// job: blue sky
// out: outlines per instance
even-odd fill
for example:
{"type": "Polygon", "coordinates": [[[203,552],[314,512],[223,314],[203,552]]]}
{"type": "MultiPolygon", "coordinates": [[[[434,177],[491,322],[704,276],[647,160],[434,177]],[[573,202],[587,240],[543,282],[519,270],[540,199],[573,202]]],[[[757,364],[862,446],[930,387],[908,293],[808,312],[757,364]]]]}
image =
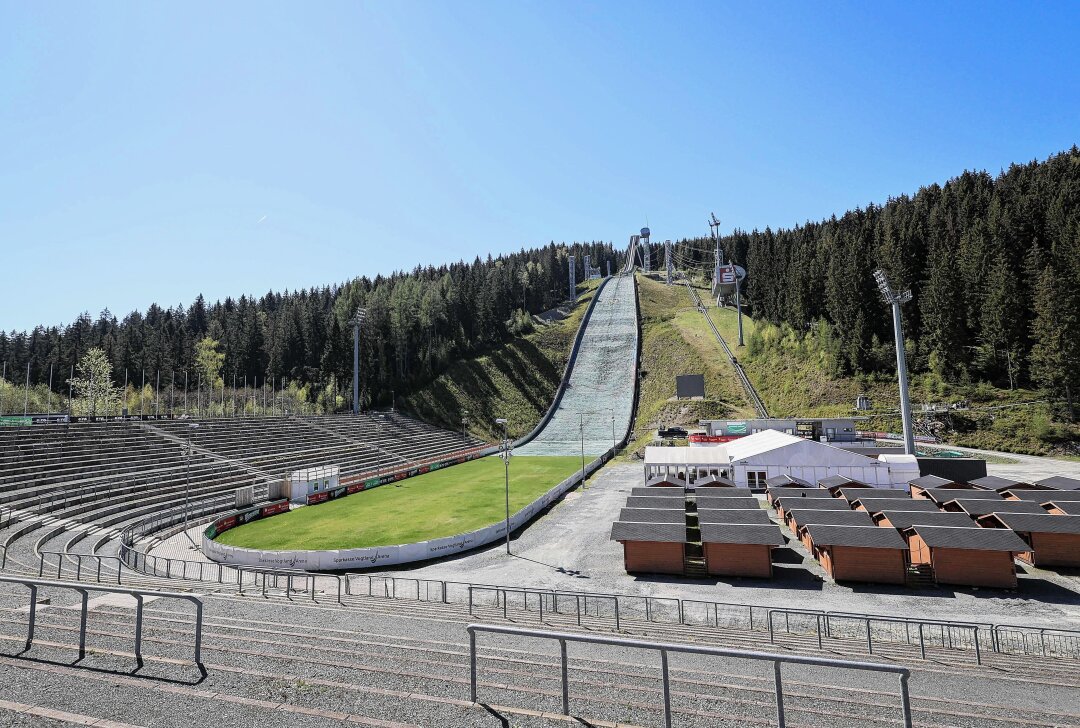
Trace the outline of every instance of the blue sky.
{"type": "Polygon", "coordinates": [[[904,193],[972,167],[996,172],[1011,162],[1041,158],[1080,142],[1080,3],[580,3],[558,2],[135,3],[0,3],[0,264],[3,286],[0,329],[68,322],[80,313],[187,304],[201,291],[208,299],[339,282],[350,278],[566,240],[625,240],[648,220],[658,240],[706,233],[708,212],[721,216],[723,229],[789,226],[904,193]]]}

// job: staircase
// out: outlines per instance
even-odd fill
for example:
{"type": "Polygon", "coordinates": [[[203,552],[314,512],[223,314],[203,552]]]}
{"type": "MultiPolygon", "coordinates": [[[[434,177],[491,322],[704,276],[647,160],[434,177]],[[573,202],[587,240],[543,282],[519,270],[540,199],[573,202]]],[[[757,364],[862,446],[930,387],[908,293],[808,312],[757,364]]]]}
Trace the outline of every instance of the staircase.
{"type": "Polygon", "coordinates": [[[913,588],[930,588],[936,586],[936,581],[933,571],[932,566],[928,564],[909,564],[906,571],[906,586],[913,588]]]}

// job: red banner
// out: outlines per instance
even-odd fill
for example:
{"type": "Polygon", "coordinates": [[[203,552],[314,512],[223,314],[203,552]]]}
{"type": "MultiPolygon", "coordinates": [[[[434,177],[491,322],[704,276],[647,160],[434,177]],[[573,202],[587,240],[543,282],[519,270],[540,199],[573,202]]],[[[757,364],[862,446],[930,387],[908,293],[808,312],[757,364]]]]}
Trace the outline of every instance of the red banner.
{"type": "Polygon", "coordinates": [[[743,435],[707,435],[699,433],[689,435],[689,442],[692,444],[720,444],[732,441],[745,436],[743,435]]]}

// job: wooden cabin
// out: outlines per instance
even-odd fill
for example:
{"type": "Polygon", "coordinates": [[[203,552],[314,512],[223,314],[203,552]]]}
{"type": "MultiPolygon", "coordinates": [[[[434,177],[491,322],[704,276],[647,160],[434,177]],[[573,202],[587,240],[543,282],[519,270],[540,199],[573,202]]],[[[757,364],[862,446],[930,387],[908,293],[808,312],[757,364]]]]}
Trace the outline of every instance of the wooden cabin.
{"type": "MultiPolygon", "coordinates": [[[[726,478],[715,475],[709,475],[696,480],[694,484],[696,489],[709,488],[724,488],[737,489],[736,483],[726,478]]],[[[741,489],[750,492],[749,488],[741,489]]]]}
{"type": "Polygon", "coordinates": [[[1063,476],[1054,476],[1036,481],[1034,485],[1044,488],[1065,491],[1069,491],[1080,492],[1080,479],[1063,476]]]}
{"type": "Polygon", "coordinates": [[[863,512],[847,510],[840,511],[824,510],[804,510],[794,509],[787,512],[786,524],[810,553],[813,553],[813,543],[806,528],[809,524],[843,526],[874,526],[873,521],[869,515],[863,512]]]}
{"type": "Polygon", "coordinates": [[[896,531],[872,526],[836,526],[809,523],[805,527],[813,547],[812,553],[833,580],[895,584],[904,584],[906,580],[906,544],[896,531]]]}
{"type": "Polygon", "coordinates": [[[709,523],[752,524],[765,525],[773,523],[766,511],[760,508],[748,509],[698,508],[697,515],[699,524],[709,523]]]}
{"type": "Polygon", "coordinates": [[[774,488],[766,490],[766,499],[771,505],[775,505],[776,500],[786,495],[808,498],[816,498],[827,499],[832,497],[828,490],[823,489],[806,487],[785,487],[783,488],[774,488]]]}
{"type": "Polygon", "coordinates": [[[833,475],[821,479],[817,481],[817,487],[823,489],[828,490],[833,497],[837,497],[841,488],[870,488],[871,486],[848,477],[839,475],[833,475]]]}
{"type": "Polygon", "coordinates": [[[1055,500],[1040,504],[1049,513],[1055,515],[1071,515],[1080,516],[1080,501],[1064,501],[1055,500]]]}
{"type": "Polygon", "coordinates": [[[785,511],[792,508],[827,510],[850,510],[850,506],[845,500],[828,497],[826,490],[821,492],[826,493],[826,498],[809,498],[796,495],[787,495],[777,499],[772,503],[781,519],[785,519],[785,511]]]}
{"type": "Polygon", "coordinates": [[[700,528],[707,573],[716,576],[731,576],[768,578],[772,576],[772,551],[775,546],[783,546],[786,542],[780,530],[775,524],[703,523],[700,528]]]}
{"type": "Polygon", "coordinates": [[[928,489],[922,492],[922,499],[929,500],[939,506],[945,502],[959,498],[963,498],[972,500],[976,499],[993,500],[1005,500],[1003,495],[991,490],[948,488],[942,489],[928,489]]]}
{"type": "Polygon", "coordinates": [[[974,486],[999,493],[1009,490],[1016,489],[1045,489],[1041,487],[1025,481],[1019,481],[998,476],[989,475],[981,478],[974,479],[969,483],[974,486]]]}
{"type": "Polygon", "coordinates": [[[1002,494],[1006,500],[1016,500],[1040,503],[1051,501],[1059,503],[1064,502],[1080,502],[1080,491],[1072,491],[1041,489],[1036,490],[1022,489],[1004,491],[1002,494]]]}
{"type": "Polygon", "coordinates": [[[660,475],[646,480],[646,487],[675,488],[680,488],[685,489],[687,481],[674,475],[660,475]]]}
{"type": "Polygon", "coordinates": [[[780,474],[766,479],[765,484],[767,489],[782,488],[809,488],[811,489],[816,487],[808,481],[785,474],[780,474]]]}
{"type": "Polygon", "coordinates": [[[712,497],[711,491],[708,496],[704,494],[699,494],[696,499],[696,505],[699,510],[703,508],[722,509],[751,509],[762,510],[760,501],[752,496],[748,497],[712,497]]]}
{"type": "Polygon", "coordinates": [[[657,494],[650,496],[631,496],[626,499],[625,507],[634,508],[668,508],[681,509],[685,510],[686,501],[683,495],[679,494],[668,497],[657,494]]]}
{"type": "Polygon", "coordinates": [[[683,574],[686,537],[686,523],[646,523],[617,521],[612,526],[611,539],[622,543],[624,551],[624,567],[627,573],[646,573],[683,574]]]}
{"type": "Polygon", "coordinates": [[[934,475],[925,475],[909,481],[908,486],[911,497],[916,499],[923,498],[926,490],[935,489],[960,489],[971,490],[975,488],[969,484],[961,481],[952,480],[934,475]]]}
{"type": "Polygon", "coordinates": [[[988,528],[1001,528],[1010,529],[1029,545],[1030,551],[1019,553],[1018,558],[1039,567],[1055,566],[1080,567],[1080,515],[1066,515],[1011,513],[995,513],[980,518],[979,523],[988,528]]]}
{"type": "Polygon", "coordinates": [[[843,499],[849,503],[863,497],[909,498],[904,491],[896,490],[889,490],[873,488],[866,488],[859,486],[842,486],[844,487],[833,488],[829,490],[835,497],[843,499]]]}
{"type": "Polygon", "coordinates": [[[873,514],[873,520],[877,526],[890,527],[900,530],[916,525],[966,527],[973,528],[980,527],[968,514],[960,512],[883,510],[873,514]]]}
{"type": "Polygon", "coordinates": [[[900,532],[907,542],[910,553],[910,560],[913,565],[930,564],[936,582],[942,584],[1015,589],[1017,582],[1014,561],[1016,555],[1029,549],[1028,545],[1012,531],[1004,529],[928,526],[915,525],[900,532]]]}
{"type": "Polygon", "coordinates": [[[962,512],[973,518],[977,518],[994,512],[1013,513],[1043,514],[1047,511],[1038,503],[1029,501],[1013,501],[957,498],[942,504],[942,510],[949,512],[962,512]]]}
{"type": "Polygon", "coordinates": [[[624,508],[620,510],[619,521],[628,522],[651,523],[677,523],[685,525],[686,521],[686,514],[684,510],[678,509],[644,508],[624,508]]]}
{"type": "Polygon", "coordinates": [[[885,510],[938,511],[937,507],[932,501],[924,500],[917,500],[910,498],[875,497],[860,497],[850,504],[851,509],[865,511],[872,514],[885,510]]]}

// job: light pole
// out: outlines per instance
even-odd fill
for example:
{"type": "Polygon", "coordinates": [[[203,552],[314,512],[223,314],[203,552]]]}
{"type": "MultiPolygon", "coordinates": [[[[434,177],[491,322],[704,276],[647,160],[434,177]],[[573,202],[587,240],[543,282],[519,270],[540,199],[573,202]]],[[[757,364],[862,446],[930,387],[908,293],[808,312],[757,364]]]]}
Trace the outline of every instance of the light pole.
{"type": "Polygon", "coordinates": [[[353,378],[353,414],[358,416],[359,412],[359,344],[360,328],[366,317],[366,309],[361,307],[357,309],[355,316],[352,321],[354,337],[353,378]]]}
{"type": "Polygon", "coordinates": [[[199,427],[199,423],[191,423],[188,427],[188,435],[186,465],[186,481],[184,511],[184,533],[194,547],[195,544],[189,532],[189,516],[190,494],[190,463],[193,451],[192,440],[192,430],[199,427]]]}
{"type": "Polygon", "coordinates": [[[585,460],[583,426],[583,413],[579,413],[579,432],[581,440],[581,451],[582,473],[582,490],[586,490],[586,485],[585,480],[586,476],[585,469],[585,460]]]}
{"type": "Polygon", "coordinates": [[[504,418],[497,418],[494,423],[503,425],[504,434],[501,458],[502,457],[504,461],[505,485],[505,505],[506,509],[505,513],[506,549],[507,555],[511,555],[510,544],[510,518],[509,495],[509,464],[512,453],[510,441],[508,435],[508,421],[504,418]]]}
{"type": "Polygon", "coordinates": [[[466,427],[468,419],[469,411],[467,410],[463,410],[462,421],[462,443],[464,447],[467,441],[466,427]]]}
{"type": "Polygon", "coordinates": [[[612,434],[613,442],[612,455],[612,459],[614,459],[616,453],[617,445],[615,427],[615,416],[613,411],[611,420],[612,424],[612,434]]]}
{"type": "Polygon", "coordinates": [[[873,274],[884,301],[891,307],[893,320],[896,351],[898,381],[900,393],[903,434],[906,454],[915,456],[915,451],[906,363],[900,305],[912,299],[912,294],[910,290],[899,293],[894,292],[889,283],[884,272],[878,268],[873,274]]]}

